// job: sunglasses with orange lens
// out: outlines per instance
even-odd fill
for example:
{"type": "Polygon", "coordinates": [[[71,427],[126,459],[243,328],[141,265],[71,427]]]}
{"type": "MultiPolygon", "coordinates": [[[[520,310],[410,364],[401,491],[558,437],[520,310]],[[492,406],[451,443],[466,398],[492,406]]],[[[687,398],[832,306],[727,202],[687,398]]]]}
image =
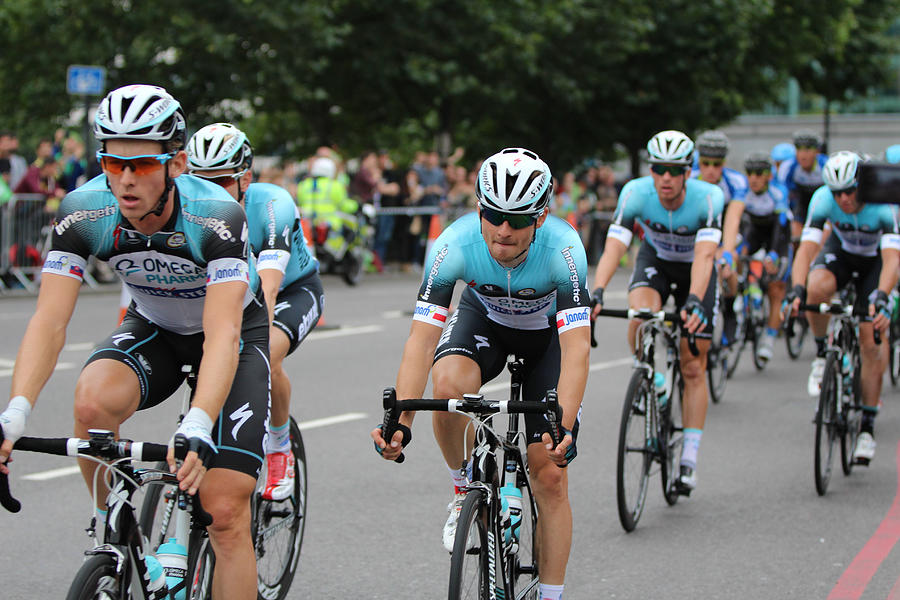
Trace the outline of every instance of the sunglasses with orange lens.
{"type": "Polygon", "coordinates": [[[98,160],[105,171],[114,175],[120,175],[124,172],[126,168],[130,168],[135,174],[140,176],[152,173],[160,169],[168,161],[175,155],[173,154],[146,155],[128,156],[121,156],[98,151],[97,156],[98,160]]]}

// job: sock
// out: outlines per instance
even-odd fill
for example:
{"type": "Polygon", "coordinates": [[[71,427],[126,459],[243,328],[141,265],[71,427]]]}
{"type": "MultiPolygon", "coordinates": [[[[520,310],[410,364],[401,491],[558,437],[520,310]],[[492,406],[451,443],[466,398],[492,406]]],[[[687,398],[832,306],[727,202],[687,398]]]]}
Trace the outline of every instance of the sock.
{"type": "Polygon", "coordinates": [[[454,487],[454,492],[458,493],[461,488],[468,484],[469,480],[465,470],[465,465],[460,469],[454,469],[448,466],[448,470],[454,487]]]}
{"type": "Polygon", "coordinates": [[[766,334],[772,337],[777,337],[778,331],[777,329],[770,327],[766,327],[766,334]]]}
{"type": "Polygon", "coordinates": [[[95,530],[100,536],[105,527],[107,519],[107,510],[95,508],[95,525],[94,523],[95,530]]]}
{"type": "Polygon", "coordinates": [[[822,337],[814,337],[815,341],[817,350],[817,357],[824,358],[826,350],[826,342],[827,338],[824,336],[822,337]]]}
{"type": "Polygon", "coordinates": [[[702,429],[686,428],[684,430],[682,454],[680,464],[694,469],[696,468],[697,456],[702,435],[702,429]]]}
{"type": "Polygon", "coordinates": [[[564,585],[552,585],[541,583],[539,583],[539,596],[540,600],[562,600],[564,585]]]}
{"type": "Polygon", "coordinates": [[[866,432],[874,436],[874,425],[875,419],[878,413],[878,407],[863,406],[862,409],[861,428],[861,432],[866,432]]]}
{"type": "Polygon", "coordinates": [[[268,431],[267,453],[286,452],[290,449],[290,436],[289,421],[278,427],[273,427],[270,420],[268,431]]]}

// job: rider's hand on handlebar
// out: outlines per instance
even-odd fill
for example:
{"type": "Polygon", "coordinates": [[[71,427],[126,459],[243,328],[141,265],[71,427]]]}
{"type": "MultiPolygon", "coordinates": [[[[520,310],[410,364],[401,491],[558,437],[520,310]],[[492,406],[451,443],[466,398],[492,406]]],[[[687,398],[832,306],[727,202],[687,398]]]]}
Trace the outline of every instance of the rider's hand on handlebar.
{"type": "Polygon", "coordinates": [[[706,327],[708,323],[708,318],[704,307],[701,300],[694,294],[690,294],[681,311],[680,315],[687,331],[691,334],[702,332],[706,327]]]}
{"type": "Polygon", "coordinates": [[[891,312],[890,301],[886,293],[881,290],[875,289],[869,296],[869,316],[873,317],[873,326],[885,335],[891,319],[891,312]]]}
{"type": "Polygon", "coordinates": [[[562,427],[564,435],[559,444],[554,449],[552,438],[550,434],[546,432],[542,434],[542,442],[547,450],[548,456],[557,466],[562,468],[567,466],[577,455],[577,450],[575,440],[571,431],[562,427]]]}
{"type": "Polygon", "coordinates": [[[799,311],[800,304],[806,302],[806,288],[802,285],[798,284],[786,293],[783,303],[782,310],[782,314],[786,313],[787,316],[796,317],[799,311]]]}
{"type": "Polygon", "coordinates": [[[0,427],[3,433],[3,442],[0,446],[0,473],[9,474],[7,463],[14,444],[24,433],[25,425],[32,408],[30,402],[23,396],[17,396],[11,399],[7,408],[0,416],[0,427]]]}
{"type": "Polygon", "coordinates": [[[591,319],[596,319],[603,306],[603,301],[604,287],[598,287],[593,290],[592,296],[592,302],[591,319]]]}
{"type": "Polygon", "coordinates": [[[374,429],[370,433],[374,443],[376,451],[386,460],[396,460],[400,455],[405,447],[410,443],[412,438],[410,429],[406,426],[398,423],[397,428],[392,437],[389,446],[383,436],[383,424],[380,424],[374,429]]]}
{"type": "Polygon", "coordinates": [[[198,407],[193,407],[187,413],[169,444],[169,450],[167,456],[167,461],[171,473],[176,473],[175,445],[181,443],[186,444],[187,453],[177,473],[180,489],[192,495],[196,493],[205,474],[207,465],[213,455],[217,453],[217,449],[211,437],[213,422],[206,412],[198,407]]]}

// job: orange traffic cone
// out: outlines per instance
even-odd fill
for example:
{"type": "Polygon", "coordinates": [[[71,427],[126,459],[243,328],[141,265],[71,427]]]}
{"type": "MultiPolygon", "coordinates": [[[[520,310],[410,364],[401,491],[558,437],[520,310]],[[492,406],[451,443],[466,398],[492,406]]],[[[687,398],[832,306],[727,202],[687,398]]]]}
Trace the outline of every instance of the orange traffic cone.
{"type": "Polygon", "coordinates": [[[311,222],[306,218],[301,218],[301,226],[307,248],[314,254],[314,243],[312,235],[311,222]]]}
{"type": "MultiPolygon", "coordinates": [[[[426,246],[425,259],[427,261],[434,243],[436,239],[440,236],[442,229],[440,217],[438,214],[433,214],[430,221],[426,246]]],[[[423,265],[424,268],[427,265],[423,265]]]]}

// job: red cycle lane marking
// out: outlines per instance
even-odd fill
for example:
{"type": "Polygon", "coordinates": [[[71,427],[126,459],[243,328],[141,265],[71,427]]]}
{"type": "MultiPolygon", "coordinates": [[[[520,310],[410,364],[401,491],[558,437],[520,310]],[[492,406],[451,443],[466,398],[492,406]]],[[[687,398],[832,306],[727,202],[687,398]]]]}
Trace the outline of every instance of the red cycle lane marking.
{"type": "MultiPolygon", "coordinates": [[[[858,600],[884,560],[900,538],[900,476],[898,476],[898,488],[893,502],[887,514],[876,531],[846,569],[829,595],[827,600],[858,600]]],[[[900,599],[900,578],[891,590],[889,598],[894,599],[900,599]]],[[[898,443],[896,464],[900,465],[900,443],[898,443]]]]}

